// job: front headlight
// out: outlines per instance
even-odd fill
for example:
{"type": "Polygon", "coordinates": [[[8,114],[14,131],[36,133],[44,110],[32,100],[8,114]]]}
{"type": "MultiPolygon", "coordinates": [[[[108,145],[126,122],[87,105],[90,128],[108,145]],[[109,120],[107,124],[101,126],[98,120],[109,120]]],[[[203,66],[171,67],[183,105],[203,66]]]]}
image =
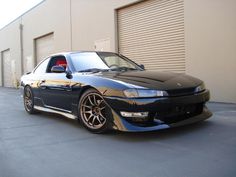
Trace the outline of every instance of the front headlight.
{"type": "Polygon", "coordinates": [[[146,97],[159,97],[168,96],[167,92],[165,91],[156,90],[142,89],[126,89],[128,90],[124,90],[124,95],[129,98],[133,98],[146,97]]]}
{"type": "Polygon", "coordinates": [[[195,90],[196,93],[201,92],[205,90],[205,84],[203,82],[202,84],[196,87],[195,90]]]}

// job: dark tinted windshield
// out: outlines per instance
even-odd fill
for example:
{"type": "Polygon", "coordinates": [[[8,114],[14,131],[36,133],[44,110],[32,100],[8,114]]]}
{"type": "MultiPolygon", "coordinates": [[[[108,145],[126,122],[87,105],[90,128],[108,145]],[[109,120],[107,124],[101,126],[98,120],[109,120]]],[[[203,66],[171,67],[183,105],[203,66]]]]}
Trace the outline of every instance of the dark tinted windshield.
{"type": "Polygon", "coordinates": [[[127,59],[126,58],[114,53],[109,53],[103,52],[99,53],[93,52],[84,52],[80,53],[75,53],[71,54],[71,59],[76,71],[87,71],[90,69],[95,69],[93,68],[104,70],[117,70],[121,69],[132,70],[141,70],[141,68],[137,65],[131,61],[127,59]]]}

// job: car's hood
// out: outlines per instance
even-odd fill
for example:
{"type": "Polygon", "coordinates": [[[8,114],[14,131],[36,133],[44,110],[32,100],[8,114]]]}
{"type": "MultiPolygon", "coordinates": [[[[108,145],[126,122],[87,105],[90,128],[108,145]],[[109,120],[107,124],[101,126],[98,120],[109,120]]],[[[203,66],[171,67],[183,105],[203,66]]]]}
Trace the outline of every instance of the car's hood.
{"type": "Polygon", "coordinates": [[[189,88],[194,88],[202,83],[202,81],[193,77],[183,74],[167,72],[147,71],[132,71],[128,72],[104,72],[100,74],[100,77],[103,77],[123,82],[137,86],[155,89],[166,90],[182,89],[189,88]]]}

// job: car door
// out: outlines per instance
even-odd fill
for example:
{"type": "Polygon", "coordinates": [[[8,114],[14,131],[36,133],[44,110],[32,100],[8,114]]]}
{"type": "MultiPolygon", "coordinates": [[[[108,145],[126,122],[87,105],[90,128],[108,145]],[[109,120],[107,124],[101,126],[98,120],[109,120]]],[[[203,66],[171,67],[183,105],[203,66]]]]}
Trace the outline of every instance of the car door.
{"type": "Polygon", "coordinates": [[[29,83],[28,83],[31,87],[33,91],[34,95],[35,103],[36,105],[40,105],[41,103],[41,93],[40,95],[41,89],[39,87],[39,83],[42,78],[45,78],[46,72],[47,67],[50,60],[50,58],[48,58],[44,60],[39,64],[37,66],[31,74],[33,77],[32,76],[29,83]]]}
{"type": "Polygon", "coordinates": [[[63,111],[70,112],[72,108],[71,109],[72,101],[72,94],[71,83],[71,79],[67,78],[66,74],[65,72],[61,73],[55,73],[51,72],[51,68],[54,66],[59,65],[63,66],[63,64],[66,70],[67,66],[66,58],[63,56],[56,56],[51,58],[49,63],[48,66],[47,71],[44,77],[40,80],[39,84],[41,99],[42,99],[45,106],[51,108],[55,109],[59,109],[63,111]]]}

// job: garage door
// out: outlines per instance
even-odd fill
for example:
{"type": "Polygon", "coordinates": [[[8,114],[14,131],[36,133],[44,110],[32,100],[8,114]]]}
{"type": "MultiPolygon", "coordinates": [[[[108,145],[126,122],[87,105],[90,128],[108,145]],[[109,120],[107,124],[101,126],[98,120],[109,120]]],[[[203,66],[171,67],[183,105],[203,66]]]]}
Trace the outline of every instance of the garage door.
{"type": "Polygon", "coordinates": [[[3,86],[6,87],[13,87],[14,85],[15,69],[15,62],[12,58],[11,60],[10,51],[11,50],[7,50],[2,52],[3,66],[3,86]]]}
{"type": "Polygon", "coordinates": [[[54,52],[54,38],[53,33],[46,35],[42,37],[35,39],[35,43],[36,57],[37,64],[41,61],[46,57],[54,52]]]}
{"type": "Polygon", "coordinates": [[[145,64],[146,69],[155,70],[159,70],[179,72],[185,72],[185,53],[184,30],[184,9],[183,0],[148,0],[120,9],[117,11],[119,50],[121,54],[125,55],[140,64],[145,64]]]}

